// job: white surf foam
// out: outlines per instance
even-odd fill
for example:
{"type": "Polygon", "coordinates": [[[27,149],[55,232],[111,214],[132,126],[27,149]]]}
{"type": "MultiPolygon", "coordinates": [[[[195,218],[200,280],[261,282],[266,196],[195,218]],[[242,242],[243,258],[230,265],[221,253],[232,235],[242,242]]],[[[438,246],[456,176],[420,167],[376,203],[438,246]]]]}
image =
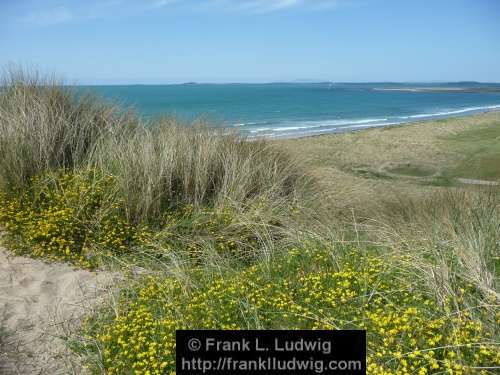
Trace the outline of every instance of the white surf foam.
{"type": "Polygon", "coordinates": [[[485,106],[467,107],[462,109],[431,113],[425,114],[421,114],[406,116],[400,116],[399,118],[403,119],[418,118],[432,117],[441,116],[464,113],[474,111],[490,110],[495,109],[500,109],[500,104],[498,105],[485,106]]]}
{"type": "MultiPolygon", "coordinates": [[[[408,122],[413,119],[437,117],[464,113],[478,111],[484,111],[500,109],[500,104],[496,105],[468,107],[460,109],[437,112],[385,118],[349,119],[330,120],[320,121],[302,121],[282,123],[282,126],[276,126],[262,127],[265,122],[253,123],[254,125],[258,124],[262,126],[248,131],[256,136],[262,136],[274,138],[278,138],[292,136],[304,136],[309,134],[328,133],[350,129],[360,129],[396,125],[408,122]]],[[[250,125],[251,123],[247,123],[244,125],[250,125]]]]}
{"type": "Polygon", "coordinates": [[[312,121],[305,121],[303,122],[289,123],[297,126],[285,126],[269,128],[267,130],[280,132],[285,131],[296,130],[309,129],[331,127],[343,127],[347,125],[356,124],[366,124],[378,122],[383,122],[389,120],[386,118],[372,118],[368,119],[356,119],[348,120],[350,119],[340,120],[312,121]]]}
{"type": "Polygon", "coordinates": [[[265,124],[267,122],[246,122],[244,123],[236,123],[232,125],[235,127],[249,126],[261,124],[265,124]]]}

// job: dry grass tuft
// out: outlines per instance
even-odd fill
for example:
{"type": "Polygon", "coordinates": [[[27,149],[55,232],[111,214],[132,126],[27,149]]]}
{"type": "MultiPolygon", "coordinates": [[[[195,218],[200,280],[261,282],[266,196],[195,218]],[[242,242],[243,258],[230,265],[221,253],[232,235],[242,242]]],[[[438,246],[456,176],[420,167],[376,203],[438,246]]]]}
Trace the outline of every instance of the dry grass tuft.
{"type": "Polygon", "coordinates": [[[478,190],[446,189],[424,198],[412,199],[407,197],[387,203],[384,210],[373,216],[376,220],[369,221],[367,225],[371,234],[375,233],[377,240],[391,250],[405,255],[407,261],[403,266],[410,272],[423,280],[441,303],[460,297],[463,293],[460,289],[464,283],[471,286],[480,293],[474,296],[474,302],[480,305],[493,303],[496,309],[500,300],[498,289],[500,238],[500,191],[493,189],[478,190]]]}
{"type": "Polygon", "coordinates": [[[241,207],[259,199],[268,202],[285,199],[294,204],[310,182],[295,161],[285,153],[265,141],[247,141],[236,134],[224,134],[222,130],[199,126],[183,126],[173,119],[164,119],[156,123],[125,130],[105,139],[100,145],[91,162],[105,173],[117,176],[119,196],[125,203],[128,218],[133,221],[155,222],[165,211],[189,204],[199,207],[205,205],[220,209],[229,204],[241,207]]]}
{"type": "Polygon", "coordinates": [[[99,140],[107,135],[112,129],[129,121],[135,121],[127,115],[120,115],[116,108],[88,95],[79,95],[54,78],[41,77],[37,74],[19,70],[11,70],[4,76],[1,84],[3,88],[0,92],[0,169],[0,182],[4,188],[20,188],[32,177],[54,169],[74,169],[85,163],[93,152],[99,140]]]}

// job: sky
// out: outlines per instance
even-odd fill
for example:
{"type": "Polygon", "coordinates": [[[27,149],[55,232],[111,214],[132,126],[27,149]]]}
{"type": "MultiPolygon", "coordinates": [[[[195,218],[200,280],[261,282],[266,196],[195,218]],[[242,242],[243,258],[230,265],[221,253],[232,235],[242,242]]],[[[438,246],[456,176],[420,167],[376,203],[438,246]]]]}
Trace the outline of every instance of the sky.
{"type": "Polygon", "coordinates": [[[172,83],[192,81],[201,82],[262,82],[308,80],[343,82],[364,82],[469,81],[500,82],[500,0],[166,0],[0,0],[0,68],[15,64],[60,76],[71,83],[82,84],[172,83]]]}

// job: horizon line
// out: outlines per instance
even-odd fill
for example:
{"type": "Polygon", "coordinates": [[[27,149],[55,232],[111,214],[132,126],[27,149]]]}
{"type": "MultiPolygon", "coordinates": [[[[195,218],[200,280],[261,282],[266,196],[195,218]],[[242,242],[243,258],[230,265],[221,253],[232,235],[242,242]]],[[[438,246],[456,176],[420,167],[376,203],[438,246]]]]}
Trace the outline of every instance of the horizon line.
{"type": "Polygon", "coordinates": [[[319,80],[284,80],[282,81],[230,81],[224,82],[202,81],[169,82],[153,83],[140,82],[140,83],[127,82],[113,83],[83,83],[63,84],[63,86],[155,86],[178,85],[232,85],[245,84],[249,85],[282,84],[489,84],[500,85],[500,81],[482,81],[468,80],[446,81],[428,80],[430,81],[341,81],[319,80]]]}

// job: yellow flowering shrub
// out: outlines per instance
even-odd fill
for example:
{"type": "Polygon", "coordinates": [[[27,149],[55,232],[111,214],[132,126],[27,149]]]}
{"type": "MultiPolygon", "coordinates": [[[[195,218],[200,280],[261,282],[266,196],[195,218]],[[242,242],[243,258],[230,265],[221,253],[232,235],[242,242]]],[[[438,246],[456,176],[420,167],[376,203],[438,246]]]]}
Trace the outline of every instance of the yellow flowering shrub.
{"type": "Polygon", "coordinates": [[[132,246],[145,240],[147,233],[127,223],[119,212],[119,205],[113,204],[111,193],[114,180],[112,176],[98,176],[92,169],[75,174],[61,172],[33,178],[28,186],[19,194],[1,194],[0,199],[0,222],[7,230],[7,239],[11,251],[67,261],[85,267],[95,266],[95,255],[99,252],[118,254],[126,251],[132,246]]]}
{"type": "Polygon", "coordinates": [[[102,311],[97,320],[87,323],[87,333],[91,339],[97,338],[97,351],[108,374],[162,374],[175,372],[175,329],[367,329],[368,351],[367,365],[369,374],[417,374],[440,373],[459,374],[472,372],[476,369],[500,366],[500,355],[491,330],[482,323],[491,317],[478,318],[476,314],[489,314],[479,306],[474,312],[447,305],[439,306],[421,290],[411,288],[415,283],[374,255],[369,257],[354,249],[342,259],[332,257],[332,250],[306,248],[292,250],[285,256],[270,263],[257,264],[230,275],[204,281],[201,271],[198,276],[199,287],[190,288],[173,278],[160,279],[149,276],[138,290],[127,290],[122,295],[121,306],[108,314],[102,311]]]}
{"type": "MultiPolygon", "coordinates": [[[[159,259],[171,250],[184,250],[195,259],[203,256],[204,249],[209,245],[222,256],[232,257],[249,260],[254,249],[258,247],[258,238],[250,225],[241,222],[235,210],[228,208],[217,210],[190,205],[180,206],[170,210],[166,210],[155,225],[154,231],[143,225],[131,224],[126,218],[125,213],[127,209],[125,202],[117,200],[115,195],[116,183],[114,176],[100,176],[95,170],[89,169],[72,173],[56,172],[32,178],[27,186],[17,193],[0,193],[0,224],[6,228],[9,246],[14,252],[62,260],[87,268],[95,266],[99,254],[116,255],[123,254],[135,246],[140,244],[144,254],[148,253],[145,259],[159,259]]],[[[144,261],[133,257],[134,263],[144,261]]],[[[272,222],[273,227],[278,227],[277,223],[272,222]]]]}

